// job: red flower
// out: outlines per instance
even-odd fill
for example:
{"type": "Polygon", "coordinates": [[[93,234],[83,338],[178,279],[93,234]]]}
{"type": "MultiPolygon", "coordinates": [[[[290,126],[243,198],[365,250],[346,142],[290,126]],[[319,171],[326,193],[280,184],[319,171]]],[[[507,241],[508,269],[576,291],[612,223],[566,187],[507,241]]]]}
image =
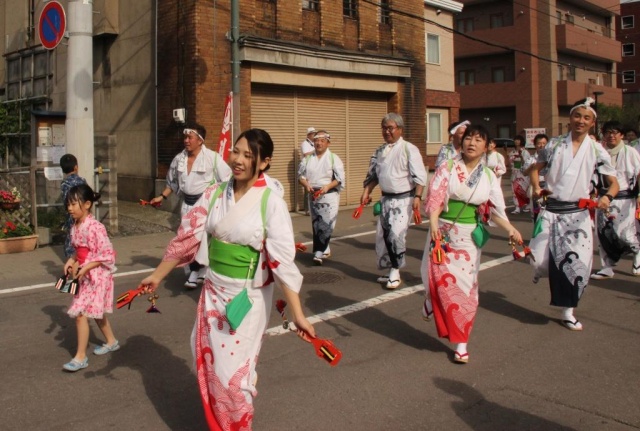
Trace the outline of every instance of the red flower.
{"type": "Polygon", "coordinates": [[[10,229],[10,230],[14,230],[16,229],[16,225],[9,221],[6,222],[6,227],[10,229]]]}

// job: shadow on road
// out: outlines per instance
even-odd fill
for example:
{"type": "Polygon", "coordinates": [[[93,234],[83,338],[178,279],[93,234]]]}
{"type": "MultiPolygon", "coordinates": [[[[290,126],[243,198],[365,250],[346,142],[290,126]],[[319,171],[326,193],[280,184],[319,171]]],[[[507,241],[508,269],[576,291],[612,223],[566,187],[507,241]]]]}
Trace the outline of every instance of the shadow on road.
{"type": "MultiPolygon", "coordinates": [[[[356,325],[400,343],[419,350],[427,350],[433,352],[450,352],[450,349],[437,339],[432,337],[426,333],[417,329],[400,319],[391,317],[374,307],[344,315],[342,318],[356,325]]],[[[307,292],[309,296],[306,302],[306,307],[314,313],[321,313],[330,309],[335,309],[353,304],[352,300],[321,290],[311,290],[307,292]]],[[[333,320],[328,320],[323,323],[332,326],[340,336],[351,337],[349,329],[333,320]]]]}
{"type": "Polygon", "coordinates": [[[567,431],[575,431],[574,428],[567,427],[521,410],[508,408],[487,400],[480,392],[465,383],[445,378],[434,378],[434,383],[436,387],[449,394],[459,397],[461,401],[455,401],[451,403],[453,411],[473,430],[478,431],[511,430],[546,431],[558,430],[567,431]]]}
{"type": "Polygon", "coordinates": [[[491,291],[480,291],[480,308],[486,309],[500,315],[517,320],[525,324],[545,325],[552,321],[545,315],[517,305],[507,300],[507,296],[499,292],[491,291]]]}
{"type": "MultiPolygon", "coordinates": [[[[42,308],[43,313],[49,316],[50,320],[50,325],[43,331],[47,334],[54,334],[54,340],[59,342],[60,347],[68,351],[72,357],[76,354],[77,346],[77,336],[75,320],[66,313],[66,306],[54,305],[50,305],[42,308]]],[[[90,327],[89,342],[92,344],[102,345],[104,341],[94,335],[94,329],[95,323],[91,323],[94,319],[90,319],[90,327]]],[[[69,301],[71,301],[71,297],[69,294],[69,301]]]]}
{"type": "Polygon", "coordinates": [[[122,367],[140,372],[146,395],[168,428],[173,430],[186,429],[206,429],[207,425],[202,412],[202,407],[196,378],[185,360],[173,354],[170,349],[156,342],[151,338],[145,335],[136,335],[127,339],[120,352],[110,355],[107,365],[98,371],[85,373],[85,378],[91,378],[97,376],[103,376],[113,378],[113,371],[122,367]]]}

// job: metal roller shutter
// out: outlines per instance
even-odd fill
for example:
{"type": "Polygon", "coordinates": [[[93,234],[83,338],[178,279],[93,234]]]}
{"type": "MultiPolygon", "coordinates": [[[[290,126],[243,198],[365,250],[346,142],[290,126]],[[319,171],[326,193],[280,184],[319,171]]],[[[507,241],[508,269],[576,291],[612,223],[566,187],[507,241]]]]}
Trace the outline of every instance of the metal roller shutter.
{"type": "MultiPolygon", "coordinates": [[[[326,129],[331,135],[331,150],[341,158],[345,166],[346,189],[341,195],[341,205],[358,205],[362,190],[362,181],[364,180],[372,153],[383,142],[380,130],[380,121],[387,111],[387,95],[380,93],[352,92],[255,84],[252,88],[252,126],[267,130],[273,138],[275,146],[273,161],[269,174],[281,181],[285,189],[285,198],[291,210],[302,210],[302,192],[297,184],[296,175],[299,162],[299,145],[306,135],[306,129],[313,125],[317,130],[326,129]]],[[[373,198],[379,198],[379,189],[375,190],[373,198]]]]}

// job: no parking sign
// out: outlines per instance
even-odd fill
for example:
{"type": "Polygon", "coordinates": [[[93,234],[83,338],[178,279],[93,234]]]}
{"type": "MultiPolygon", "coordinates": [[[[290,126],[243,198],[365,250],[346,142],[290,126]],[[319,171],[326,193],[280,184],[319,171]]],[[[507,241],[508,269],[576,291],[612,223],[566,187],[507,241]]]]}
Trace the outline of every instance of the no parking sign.
{"type": "Polygon", "coordinates": [[[65,12],[61,4],[56,1],[51,1],[46,4],[41,13],[38,25],[39,34],[42,45],[49,50],[54,49],[64,37],[66,29],[66,17],[65,12]]]}

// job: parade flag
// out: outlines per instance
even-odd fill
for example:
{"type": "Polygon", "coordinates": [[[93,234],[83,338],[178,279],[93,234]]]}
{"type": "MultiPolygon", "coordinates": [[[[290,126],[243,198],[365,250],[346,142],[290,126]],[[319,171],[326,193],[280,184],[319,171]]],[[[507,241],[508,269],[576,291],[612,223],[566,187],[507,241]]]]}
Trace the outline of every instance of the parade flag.
{"type": "Polygon", "coordinates": [[[219,139],[219,145],[218,152],[221,157],[226,161],[228,160],[231,149],[231,137],[232,107],[232,93],[230,92],[226,98],[225,109],[223,124],[219,139]]]}

